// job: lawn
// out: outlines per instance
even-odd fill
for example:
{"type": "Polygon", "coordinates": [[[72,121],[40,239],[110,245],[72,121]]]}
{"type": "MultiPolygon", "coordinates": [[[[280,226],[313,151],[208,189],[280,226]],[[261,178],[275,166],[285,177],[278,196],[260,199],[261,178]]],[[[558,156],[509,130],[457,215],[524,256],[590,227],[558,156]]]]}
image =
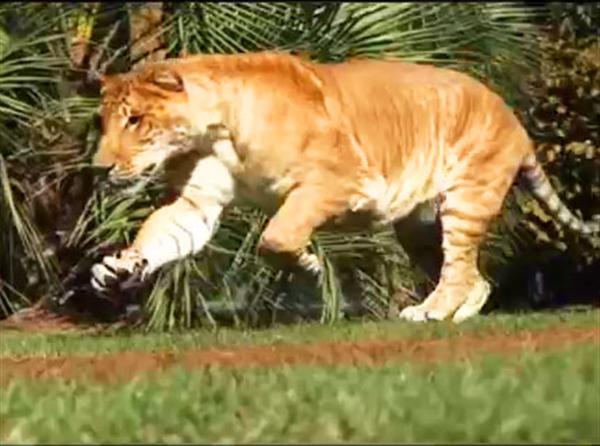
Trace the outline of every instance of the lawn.
{"type": "Polygon", "coordinates": [[[379,340],[411,342],[448,339],[450,347],[461,338],[481,340],[492,334],[509,339],[525,332],[587,330],[596,334],[589,341],[547,349],[525,348],[509,353],[498,350],[466,356],[461,360],[411,361],[399,356],[381,364],[328,365],[308,364],[249,367],[205,367],[193,369],[178,366],[113,382],[85,379],[14,379],[0,389],[0,441],[15,443],[52,442],[104,443],[113,442],[397,442],[539,442],[600,443],[600,347],[599,340],[600,311],[589,311],[480,317],[458,326],[448,323],[416,325],[397,322],[347,322],[329,326],[305,325],[247,332],[232,330],[208,331],[174,334],[116,334],[112,336],[25,334],[0,331],[0,360],[30,356],[68,361],[71,355],[117,355],[124,351],[162,351],[187,352],[210,347],[245,349],[259,344],[268,349],[293,344],[379,340]]]}
{"type": "Polygon", "coordinates": [[[126,334],[122,332],[103,335],[83,335],[75,333],[53,334],[24,334],[8,330],[0,333],[0,358],[31,355],[48,356],[57,356],[71,354],[96,354],[125,351],[133,351],[182,350],[190,348],[217,346],[267,345],[281,343],[300,343],[326,341],[381,339],[428,339],[491,331],[497,331],[509,333],[526,329],[533,330],[557,326],[580,327],[589,327],[600,326],[600,310],[589,311],[577,309],[555,312],[508,314],[495,314],[473,318],[459,325],[448,322],[428,324],[414,324],[390,320],[384,321],[338,322],[333,326],[311,323],[282,326],[263,330],[250,330],[246,331],[224,328],[215,331],[209,330],[186,331],[179,333],[142,333],[138,331],[126,334]]]}

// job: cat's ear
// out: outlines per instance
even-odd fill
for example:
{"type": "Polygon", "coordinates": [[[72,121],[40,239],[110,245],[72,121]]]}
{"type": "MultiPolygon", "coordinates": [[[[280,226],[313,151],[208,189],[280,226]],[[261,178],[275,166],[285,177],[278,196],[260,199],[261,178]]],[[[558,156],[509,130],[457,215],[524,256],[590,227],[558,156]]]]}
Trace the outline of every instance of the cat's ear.
{"type": "Polygon", "coordinates": [[[126,74],[112,74],[111,75],[103,74],[96,77],[97,83],[100,88],[100,93],[103,94],[109,90],[120,89],[124,85],[128,84],[129,80],[126,74]]]}

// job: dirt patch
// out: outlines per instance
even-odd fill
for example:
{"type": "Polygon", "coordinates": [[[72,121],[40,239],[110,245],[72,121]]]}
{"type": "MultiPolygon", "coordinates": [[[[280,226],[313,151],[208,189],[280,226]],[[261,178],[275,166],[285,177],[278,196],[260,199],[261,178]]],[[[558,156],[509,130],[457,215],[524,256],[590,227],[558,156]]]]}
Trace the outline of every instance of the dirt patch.
{"type": "Polygon", "coordinates": [[[34,306],[20,311],[1,321],[0,322],[0,330],[15,330],[23,332],[40,333],[48,334],[52,333],[79,332],[83,333],[96,330],[99,324],[94,325],[90,322],[81,317],[65,314],[59,314],[49,310],[41,306],[34,306]]]}
{"type": "Polygon", "coordinates": [[[418,362],[463,361],[485,353],[506,355],[526,351],[552,350],[583,342],[600,344],[600,327],[586,328],[567,328],[488,334],[482,336],[464,335],[453,338],[425,340],[398,340],[278,345],[241,347],[227,349],[217,348],[187,350],[180,352],[169,351],[159,352],[125,352],[94,356],[70,356],[50,358],[37,357],[23,358],[0,358],[0,386],[4,386],[16,378],[58,378],[69,379],[86,378],[104,382],[127,381],[142,373],[160,371],[175,366],[193,369],[211,367],[248,367],[257,366],[270,367],[286,365],[380,365],[391,360],[402,360],[418,362]]]}
{"type": "Polygon", "coordinates": [[[47,334],[60,333],[70,333],[89,334],[116,331],[122,328],[132,328],[139,324],[135,318],[124,316],[111,322],[101,322],[95,319],[90,314],[83,314],[72,311],[68,312],[59,312],[48,309],[40,305],[24,309],[0,321],[0,332],[3,330],[11,330],[23,332],[47,334]]]}

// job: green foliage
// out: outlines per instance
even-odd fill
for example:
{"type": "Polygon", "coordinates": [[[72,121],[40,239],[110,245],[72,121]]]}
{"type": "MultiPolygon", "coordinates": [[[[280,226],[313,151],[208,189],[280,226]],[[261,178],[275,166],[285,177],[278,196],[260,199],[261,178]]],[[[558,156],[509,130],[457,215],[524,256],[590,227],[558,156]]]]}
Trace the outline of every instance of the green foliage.
{"type": "MultiPolygon", "coordinates": [[[[596,27],[590,24],[598,22],[600,10],[596,4],[555,3],[550,5],[550,14],[544,18],[545,32],[536,37],[540,51],[539,67],[521,82],[520,90],[524,93],[516,101],[515,110],[536,144],[537,156],[562,200],[581,218],[589,220],[600,214],[600,110],[597,105],[600,92],[600,47],[596,27]]],[[[593,283],[578,288],[575,283],[562,286],[558,283],[572,281],[572,271],[590,271],[592,281],[596,280],[593,270],[600,264],[600,240],[597,236],[583,237],[562,226],[529,192],[526,187],[516,185],[506,201],[502,215],[494,224],[483,251],[481,261],[488,278],[505,287],[494,297],[519,306],[530,306],[543,299],[548,304],[557,297],[545,291],[546,296],[535,296],[531,294],[517,303],[514,294],[526,294],[524,287],[515,287],[515,281],[533,280],[533,272],[543,272],[544,282],[559,284],[557,292],[569,293],[567,299],[578,299],[577,293],[594,294],[593,283]],[[531,277],[525,278],[528,270],[531,277]]]]}
{"type": "MultiPolygon", "coordinates": [[[[600,98],[600,41],[597,36],[571,38],[562,31],[557,34],[545,36],[541,40],[543,55],[540,72],[531,80],[532,90],[522,116],[537,144],[538,156],[561,198],[582,218],[588,220],[600,214],[600,110],[597,103],[600,98]]],[[[519,204],[525,216],[524,222],[530,233],[543,245],[550,245],[561,250],[565,250],[589,263],[600,261],[600,240],[578,237],[560,226],[544,209],[526,196],[518,196],[519,204]]]]}
{"type": "Polygon", "coordinates": [[[553,33],[569,38],[577,38],[597,36],[598,32],[598,25],[600,18],[600,4],[596,2],[577,3],[565,2],[553,2],[549,4],[549,23],[553,33]]]}
{"type": "MultiPolygon", "coordinates": [[[[87,164],[98,140],[98,130],[93,124],[97,95],[87,82],[100,72],[126,71],[133,62],[129,56],[133,43],[127,37],[129,20],[142,4],[104,4],[97,10],[80,5],[50,4],[12,5],[13,11],[3,9],[4,22],[9,14],[18,31],[5,26],[0,41],[10,43],[13,35],[26,36],[39,28],[40,43],[32,37],[36,64],[45,68],[30,72],[31,55],[23,52],[0,56],[0,88],[5,67],[20,66],[19,79],[28,80],[6,90],[10,105],[19,96],[13,119],[23,119],[27,131],[0,128],[0,134],[14,146],[6,159],[10,187],[5,188],[23,208],[22,215],[31,221],[30,228],[39,232],[39,247],[23,241],[10,242],[21,250],[30,245],[38,254],[27,255],[37,261],[19,268],[31,274],[47,263],[55,263],[57,273],[32,287],[12,279],[8,284],[34,301],[45,294],[58,302],[83,303],[95,299],[95,305],[109,305],[94,298],[87,286],[89,265],[111,246],[127,244],[145,216],[156,208],[162,189],[144,190],[136,197],[100,190],[87,164]],[[85,24],[76,32],[91,36],[83,51],[85,64],[73,67],[73,24],[85,24]],[[53,70],[60,68],[57,84],[48,86],[48,77],[57,80],[53,70]],[[22,85],[32,85],[32,91],[23,91],[22,85]],[[43,86],[44,94],[32,93],[43,86]]],[[[197,52],[220,53],[272,49],[297,51],[317,60],[335,62],[352,56],[373,57],[394,57],[449,66],[470,72],[486,81],[509,97],[517,75],[534,66],[537,56],[533,38],[538,30],[532,23],[542,10],[515,4],[387,3],[176,3],[166,4],[164,21],[150,34],[163,36],[168,56],[197,52]]],[[[215,313],[227,313],[234,323],[255,324],[274,312],[295,312],[322,303],[321,321],[335,321],[357,303],[375,317],[387,317],[395,288],[413,294],[420,276],[410,268],[389,227],[375,233],[318,233],[313,240],[314,250],[323,258],[327,271],[319,293],[310,292],[310,280],[295,276],[290,279],[271,269],[255,254],[256,242],[267,218],[257,210],[235,209],[226,216],[215,239],[201,255],[166,267],[149,286],[131,298],[145,302],[150,328],[187,327],[196,324],[217,324],[215,313]]],[[[15,258],[2,255],[2,262],[14,270],[15,258]]]]}
{"type": "MultiPolygon", "coordinates": [[[[51,99],[51,90],[66,61],[53,55],[49,49],[61,39],[61,35],[54,33],[48,23],[39,24],[26,35],[22,33],[11,33],[0,20],[0,225],[2,232],[0,239],[0,314],[8,314],[29,300],[27,294],[31,287],[41,281],[56,282],[56,265],[47,253],[42,234],[32,218],[31,210],[22,198],[27,194],[28,185],[21,174],[36,164],[36,149],[29,145],[28,140],[38,129],[32,124],[41,118],[45,106],[51,99]]],[[[23,23],[35,20],[34,10],[22,17],[23,23]]],[[[2,13],[8,11],[4,5],[0,8],[2,13]]]]}

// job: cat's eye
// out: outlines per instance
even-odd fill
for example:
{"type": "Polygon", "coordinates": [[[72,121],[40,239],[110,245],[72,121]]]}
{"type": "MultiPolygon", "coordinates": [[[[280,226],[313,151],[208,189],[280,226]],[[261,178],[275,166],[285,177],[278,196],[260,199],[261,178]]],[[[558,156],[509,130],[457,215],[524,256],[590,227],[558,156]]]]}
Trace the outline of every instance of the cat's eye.
{"type": "Polygon", "coordinates": [[[140,122],[141,118],[140,116],[136,115],[130,115],[128,119],[128,125],[132,126],[136,125],[140,122]]]}

